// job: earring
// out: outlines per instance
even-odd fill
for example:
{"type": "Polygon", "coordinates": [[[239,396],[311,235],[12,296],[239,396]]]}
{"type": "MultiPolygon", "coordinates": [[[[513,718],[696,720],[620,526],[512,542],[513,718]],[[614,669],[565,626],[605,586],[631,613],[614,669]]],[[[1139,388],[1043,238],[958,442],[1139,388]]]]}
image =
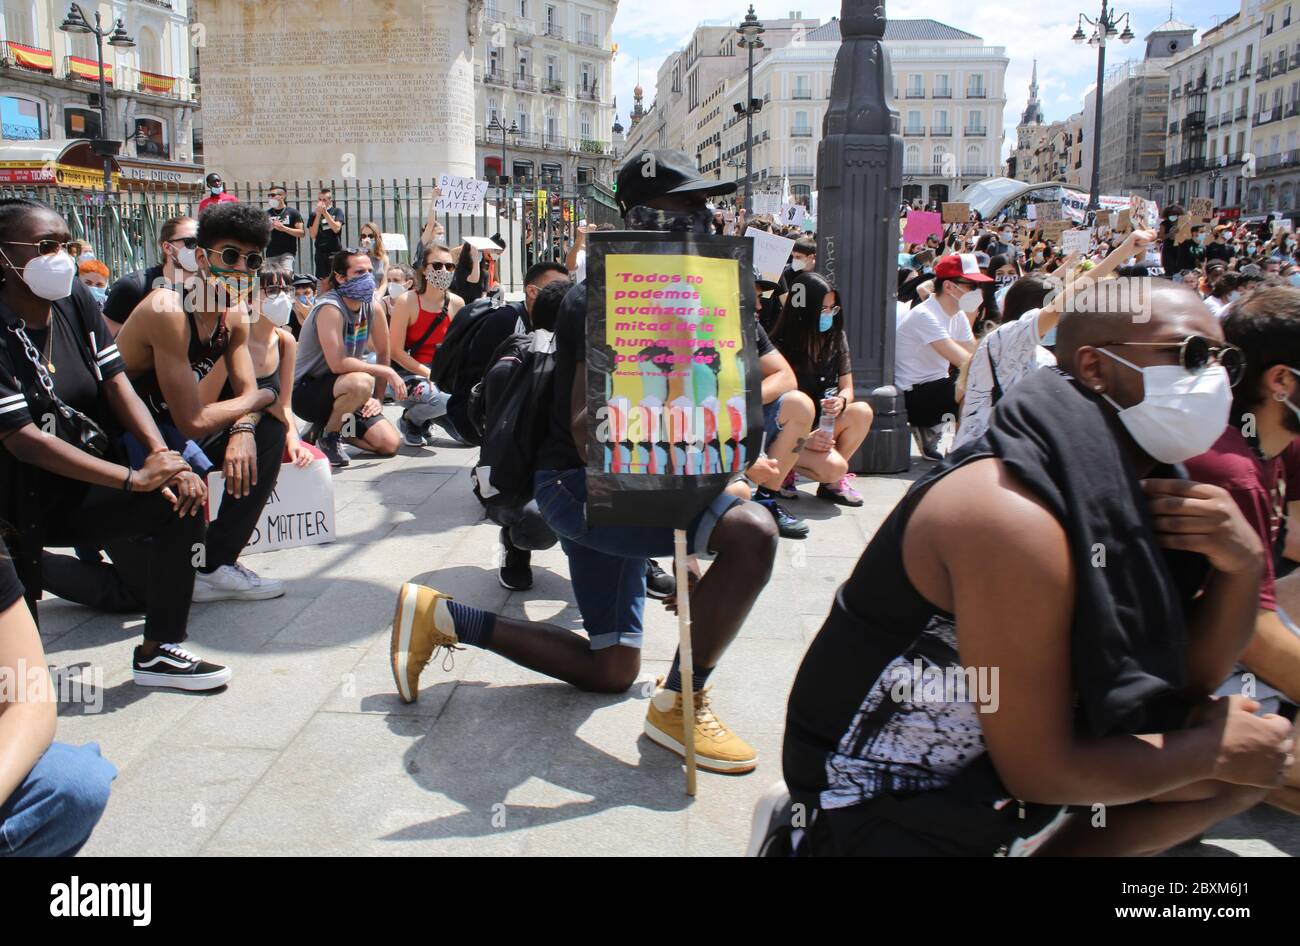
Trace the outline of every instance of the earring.
{"type": "Polygon", "coordinates": [[[1276,391],[1272,394],[1274,399],[1279,402],[1284,402],[1288,400],[1288,396],[1286,392],[1282,391],[1276,391]]]}
{"type": "Polygon", "coordinates": [[[1095,385],[1094,388],[1095,391],[1100,393],[1102,390],[1102,385],[1095,385]]]}

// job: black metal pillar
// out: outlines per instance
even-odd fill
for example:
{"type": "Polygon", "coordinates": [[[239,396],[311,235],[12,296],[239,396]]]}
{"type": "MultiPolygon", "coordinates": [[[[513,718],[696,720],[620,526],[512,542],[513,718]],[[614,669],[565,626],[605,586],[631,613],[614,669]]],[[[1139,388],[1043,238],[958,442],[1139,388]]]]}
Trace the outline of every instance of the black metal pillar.
{"type": "Polygon", "coordinates": [[[870,434],[850,462],[850,470],[861,473],[905,472],[910,467],[910,436],[902,395],[894,385],[896,318],[896,248],[899,240],[898,211],[902,182],[902,137],[895,132],[897,118],[886,97],[892,86],[892,72],[884,44],[885,3],[872,0],[843,0],[840,22],[842,41],[835,63],[830,99],[818,154],[818,267],[843,295],[845,318],[852,354],[855,394],[869,402],[875,414],[870,434]]]}

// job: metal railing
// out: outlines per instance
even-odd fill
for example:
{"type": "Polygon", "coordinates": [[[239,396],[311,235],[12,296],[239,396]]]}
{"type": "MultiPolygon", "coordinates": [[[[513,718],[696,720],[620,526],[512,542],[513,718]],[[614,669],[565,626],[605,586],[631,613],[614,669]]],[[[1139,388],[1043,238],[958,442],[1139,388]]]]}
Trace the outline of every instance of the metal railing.
{"type": "MultiPolygon", "coordinates": [[[[590,223],[620,223],[612,192],[597,183],[567,188],[555,177],[529,177],[505,187],[489,186],[482,211],[477,214],[437,214],[435,219],[445,227],[444,242],[455,247],[466,237],[500,235],[507,247],[499,277],[508,292],[521,291],[523,271],[539,258],[562,260],[578,220],[585,218],[590,223]],[[534,183],[547,189],[551,205],[538,224],[534,183]],[[539,248],[529,236],[540,229],[544,236],[539,248]]],[[[161,262],[157,235],[164,221],[177,216],[197,216],[202,191],[125,190],[110,195],[78,189],[0,184],[0,197],[27,196],[43,200],[64,217],[74,238],[88,242],[98,258],[110,268],[111,279],[161,262]]],[[[344,181],[304,181],[287,183],[287,205],[299,211],[307,223],[321,185],[327,183],[333,188],[333,202],[344,214],[345,225],[339,239],[344,247],[357,246],[360,228],[372,223],[383,233],[404,235],[409,251],[389,251],[390,262],[409,262],[429,216],[435,180],[344,181]]],[[[227,182],[228,193],[256,206],[266,205],[268,183],[227,182]]],[[[300,237],[294,261],[295,272],[312,273],[314,265],[312,240],[300,237]]]]}
{"type": "Polygon", "coordinates": [[[810,127],[806,128],[802,127],[792,128],[790,133],[791,137],[801,138],[806,137],[812,137],[813,131],[810,127]]]}
{"type": "Polygon", "coordinates": [[[547,94],[557,94],[563,96],[565,93],[565,85],[561,80],[549,78],[543,80],[542,91],[547,94]]]}
{"type": "Polygon", "coordinates": [[[903,129],[903,137],[925,137],[927,133],[925,128],[909,128],[911,127],[903,129]]]}
{"type": "Polygon", "coordinates": [[[968,99],[985,99],[987,96],[987,90],[983,89],[967,89],[965,97],[968,99]]]}
{"type": "Polygon", "coordinates": [[[988,127],[966,127],[963,132],[964,137],[984,137],[988,135],[988,127]]]}
{"type": "Polygon", "coordinates": [[[506,74],[500,70],[489,70],[483,71],[481,68],[476,71],[476,77],[486,85],[505,87],[509,84],[506,74]]]}
{"type": "Polygon", "coordinates": [[[515,73],[512,77],[512,87],[519,90],[536,91],[537,87],[537,81],[536,77],[532,75],[515,73]]]}
{"type": "Polygon", "coordinates": [[[952,91],[949,87],[944,89],[935,89],[932,94],[932,97],[936,99],[951,99],[953,95],[952,91]]]}
{"type": "Polygon", "coordinates": [[[564,31],[561,25],[552,21],[545,24],[543,30],[543,35],[562,40],[564,39],[564,31]]]}
{"type": "Polygon", "coordinates": [[[951,137],[953,134],[953,128],[950,126],[931,126],[930,131],[930,135],[933,137],[951,137]]]}
{"type": "Polygon", "coordinates": [[[905,95],[906,99],[925,99],[925,94],[924,90],[912,89],[907,89],[905,95]]]}
{"type": "Polygon", "coordinates": [[[581,45],[595,47],[600,45],[599,37],[594,33],[579,31],[577,34],[577,42],[581,45]]]}

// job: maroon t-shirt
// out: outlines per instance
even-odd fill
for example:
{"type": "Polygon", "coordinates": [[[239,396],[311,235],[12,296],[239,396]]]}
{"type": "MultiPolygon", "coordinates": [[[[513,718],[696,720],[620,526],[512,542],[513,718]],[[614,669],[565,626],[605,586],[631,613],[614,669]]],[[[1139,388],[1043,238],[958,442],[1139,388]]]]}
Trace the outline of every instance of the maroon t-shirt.
{"type": "Polygon", "coordinates": [[[1256,531],[1267,550],[1265,570],[1261,580],[1259,605],[1262,610],[1276,611],[1275,580],[1275,556],[1280,555],[1278,542],[1286,515],[1287,502],[1300,501],[1300,444],[1295,440],[1279,455],[1267,460],[1261,459],[1236,427],[1230,425],[1209,451],[1186,462],[1191,479],[1220,486],[1231,494],[1248,522],[1256,531]]]}

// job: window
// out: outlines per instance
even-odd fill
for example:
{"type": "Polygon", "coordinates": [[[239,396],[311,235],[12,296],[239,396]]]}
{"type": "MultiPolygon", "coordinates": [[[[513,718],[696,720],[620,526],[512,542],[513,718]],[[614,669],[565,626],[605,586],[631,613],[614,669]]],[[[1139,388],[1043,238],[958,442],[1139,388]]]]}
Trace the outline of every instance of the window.
{"type": "Polygon", "coordinates": [[[65,136],[70,139],[86,138],[91,139],[102,137],[100,115],[98,111],[86,108],[64,107],[64,126],[65,136]]]}
{"type": "Polygon", "coordinates": [[[916,145],[909,145],[906,150],[904,168],[904,173],[918,173],[921,162],[921,154],[920,147],[916,145]]]}
{"type": "Polygon", "coordinates": [[[495,122],[501,124],[500,111],[500,106],[499,101],[495,98],[489,98],[487,101],[487,124],[490,125],[495,122]]]}
{"type": "Polygon", "coordinates": [[[949,76],[946,74],[942,74],[935,77],[935,96],[951,97],[951,88],[949,82],[949,76]]]}
{"type": "Polygon", "coordinates": [[[489,75],[500,75],[501,71],[501,66],[498,47],[493,47],[489,50],[488,71],[489,75]]]}
{"type": "Polygon", "coordinates": [[[163,74],[163,55],[162,44],[157,32],[148,26],[140,27],[136,37],[139,67],[141,71],[157,74],[163,74]]]}
{"type": "Polygon", "coordinates": [[[581,63],[581,81],[583,91],[589,91],[593,86],[591,77],[592,69],[591,63],[586,62],[581,63]]]}
{"type": "Polygon", "coordinates": [[[972,74],[968,80],[968,97],[977,97],[981,98],[985,96],[984,83],[984,74],[972,74]]]}
{"type": "Polygon", "coordinates": [[[559,138],[558,133],[557,118],[553,112],[546,116],[545,132],[548,142],[554,142],[559,138]]]}
{"type": "Polygon", "coordinates": [[[530,181],[533,179],[534,169],[533,162],[524,160],[515,160],[513,163],[512,173],[516,181],[530,181]]]}
{"type": "Polygon", "coordinates": [[[985,130],[984,119],[984,112],[981,110],[972,110],[968,116],[968,129],[972,131],[981,133],[985,130]]]}
{"type": "Polygon", "coordinates": [[[907,96],[914,98],[924,98],[924,92],[922,82],[922,76],[918,74],[908,75],[907,96]]]}
{"type": "Polygon", "coordinates": [[[529,134],[529,113],[523,109],[519,109],[517,121],[519,132],[523,135],[529,134]]]}
{"type": "Polygon", "coordinates": [[[527,0],[518,0],[518,6],[519,16],[523,18],[528,18],[528,7],[527,0]]]}
{"type": "Polygon", "coordinates": [[[589,113],[584,113],[580,118],[580,134],[582,138],[590,140],[592,137],[592,130],[591,117],[589,113]]]}
{"type": "Polygon", "coordinates": [[[1266,21],[1265,36],[1269,35],[1274,31],[1275,15],[1273,14],[1269,14],[1266,21]]]}
{"type": "Polygon", "coordinates": [[[942,146],[936,146],[932,155],[932,173],[936,175],[940,175],[944,173],[944,169],[947,157],[946,149],[942,146]]]}
{"type": "Polygon", "coordinates": [[[5,0],[3,7],[6,36],[8,40],[24,45],[36,46],[36,27],[37,5],[30,0],[5,0]]]}
{"type": "Polygon", "coordinates": [[[553,83],[559,81],[558,70],[558,62],[556,58],[548,55],[546,63],[546,77],[548,81],[553,83]]]}
{"type": "Polygon", "coordinates": [[[809,122],[809,113],[805,111],[797,111],[794,116],[794,120],[792,132],[797,136],[809,136],[813,133],[809,122]]]}
{"type": "Polygon", "coordinates": [[[810,99],[812,95],[810,78],[806,75],[797,75],[794,79],[794,84],[793,97],[796,99],[810,99]]]}
{"type": "Polygon", "coordinates": [[[158,119],[150,117],[137,117],[135,121],[136,148],[139,155],[163,158],[170,158],[166,135],[166,126],[164,122],[158,119]]]}
{"type": "Polygon", "coordinates": [[[557,8],[552,5],[546,5],[546,25],[548,33],[554,32],[559,27],[557,8]]]}
{"type": "Polygon", "coordinates": [[[49,131],[43,119],[44,109],[42,103],[37,100],[9,95],[0,96],[0,126],[2,130],[0,137],[6,140],[37,140],[49,137],[49,131]]]}
{"type": "Polygon", "coordinates": [[[948,111],[940,109],[934,113],[934,126],[936,130],[946,130],[949,128],[948,117],[948,111]]]}
{"type": "Polygon", "coordinates": [[[921,112],[916,110],[912,110],[907,113],[907,125],[906,127],[908,131],[917,132],[923,131],[923,127],[921,117],[921,112]]]}

